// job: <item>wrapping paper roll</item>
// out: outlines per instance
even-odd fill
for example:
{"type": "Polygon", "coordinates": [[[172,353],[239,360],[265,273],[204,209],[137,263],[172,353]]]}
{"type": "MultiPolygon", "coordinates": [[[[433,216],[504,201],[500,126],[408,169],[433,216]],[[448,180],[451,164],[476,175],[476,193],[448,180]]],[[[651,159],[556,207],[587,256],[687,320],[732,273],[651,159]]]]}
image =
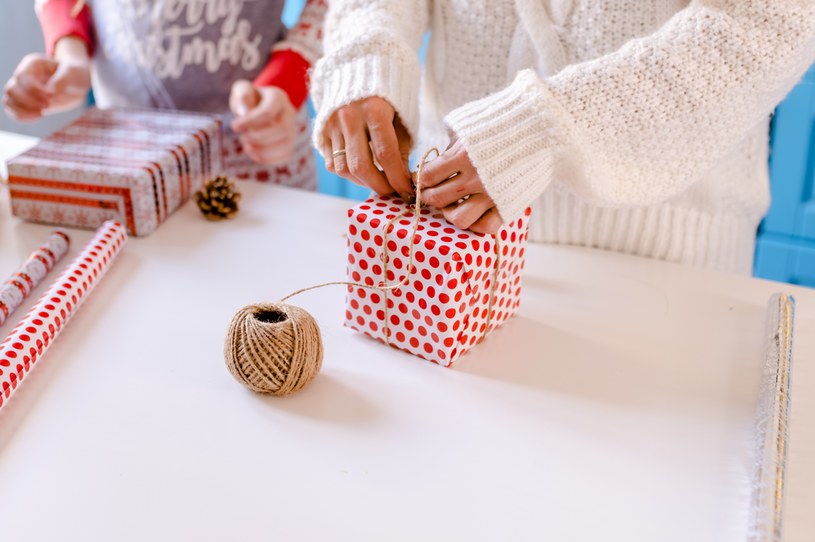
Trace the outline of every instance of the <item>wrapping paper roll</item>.
{"type": "Polygon", "coordinates": [[[94,237],[85,247],[0,345],[0,410],[5,405],[28,373],[58,335],[91,291],[108,270],[127,240],[126,230],[119,222],[108,221],[101,226],[94,237]]]}
{"type": "Polygon", "coordinates": [[[0,288],[0,326],[19,307],[22,302],[66,253],[70,245],[70,239],[66,233],[60,230],[55,230],[43,244],[33,252],[23,264],[0,288]]]}
{"type": "Polygon", "coordinates": [[[752,492],[750,519],[748,538],[749,542],[781,542],[783,538],[783,519],[790,405],[791,373],[793,358],[793,341],[795,302],[794,297],[784,294],[774,294],[768,303],[768,322],[766,359],[756,415],[755,437],[756,441],[756,458],[752,492]]]}

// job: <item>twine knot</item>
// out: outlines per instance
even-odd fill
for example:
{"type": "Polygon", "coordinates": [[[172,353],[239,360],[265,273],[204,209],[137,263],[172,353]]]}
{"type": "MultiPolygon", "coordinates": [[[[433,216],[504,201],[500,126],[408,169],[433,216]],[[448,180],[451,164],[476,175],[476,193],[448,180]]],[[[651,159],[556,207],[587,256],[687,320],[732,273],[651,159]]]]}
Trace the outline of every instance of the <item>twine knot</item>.
{"type": "MultiPolygon", "coordinates": [[[[301,389],[314,378],[321,368],[323,352],[320,330],[314,318],[304,309],[284,303],[287,299],[308,291],[329,286],[340,285],[379,290],[385,293],[404,286],[408,282],[413,264],[416,234],[419,226],[421,203],[421,179],[423,168],[432,152],[439,156],[438,149],[432,149],[423,156],[417,170],[416,198],[412,209],[397,215],[386,224],[384,231],[386,235],[392,230],[393,222],[413,213],[413,231],[409,244],[407,271],[400,280],[387,284],[387,267],[383,273],[384,279],[382,283],[374,285],[343,281],[328,282],[300,289],[284,297],[277,303],[260,303],[247,306],[238,311],[229,324],[225,346],[226,365],[234,377],[253,391],[278,395],[288,395],[301,389]]],[[[496,280],[494,275],[490,292],[489,311],[491,316],[496,280]]],[[[387,243],[383,243],[382,261],[387,263],[389,259],[387,243]]],[[[499,260],[497,256],[494,273],[497,273],[499,260]]],[[[386,317],[385,328],[387,338],[388,330],[386,317]]],[[[488,319],[484,334],[489,327],[488,319]]]]}

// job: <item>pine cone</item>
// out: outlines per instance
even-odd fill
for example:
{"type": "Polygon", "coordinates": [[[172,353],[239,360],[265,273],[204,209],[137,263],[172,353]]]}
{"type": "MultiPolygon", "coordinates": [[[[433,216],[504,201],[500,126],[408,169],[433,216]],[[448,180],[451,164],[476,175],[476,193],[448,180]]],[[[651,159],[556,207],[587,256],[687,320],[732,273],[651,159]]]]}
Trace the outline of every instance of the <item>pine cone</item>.
{"type": "Polygon", "coordinates": [[[234,183],[230,181],[225,177],[220,176],[207,182],[202,189],[195,193],[195,200],[199,208],[207,219],[216,221],[232,217],[238,210],[238,203],[240,199],[240,195],[237,191],[234,183]]]}

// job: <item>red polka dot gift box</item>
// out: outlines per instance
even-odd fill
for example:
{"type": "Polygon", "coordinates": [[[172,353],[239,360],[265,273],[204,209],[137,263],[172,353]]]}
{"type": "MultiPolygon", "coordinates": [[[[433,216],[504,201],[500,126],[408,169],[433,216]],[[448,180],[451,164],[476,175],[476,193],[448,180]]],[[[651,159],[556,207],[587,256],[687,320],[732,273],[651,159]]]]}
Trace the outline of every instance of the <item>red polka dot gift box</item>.
{"type": "Polygon", "coordinates": [[[92,108],[72,123],[42,140],[33,148],[8,162],[11,208],[14,215],[30,221],[93,229],[112,219],[120,221],[131,235],[145,236],[151,233],[208,180],[221,172],[221,121],[212,115],[165,110],[125,109],[104,110],[92,108]]]}
{"type": "Polygon", "coordinates": [[[345,326],[445,367],[451,364],[514,314],[519,307],[529,211],[520,218],[506,225],[494,236],[462,230],[448,223],[436,209],[422,207],[417,227],[412,207],[398,198],[375,196],[349,210],[347,275],[349,281],[370,286],[387,286],[379,289],[348,286],[345,326]],[[397,288],[386,288],[405,280],[405,284],[397,288]],[[414,232],[412,262],[411,266],[411,237],[414,232]]]}

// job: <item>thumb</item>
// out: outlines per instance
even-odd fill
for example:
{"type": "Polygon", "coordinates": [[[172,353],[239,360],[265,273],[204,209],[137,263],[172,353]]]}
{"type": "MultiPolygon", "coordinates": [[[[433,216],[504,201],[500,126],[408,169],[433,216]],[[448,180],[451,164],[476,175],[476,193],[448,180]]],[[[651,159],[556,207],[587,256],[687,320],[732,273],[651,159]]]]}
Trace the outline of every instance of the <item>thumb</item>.
{"type": "Polygon", "coordinates": [[[412,145],[412,141],[409,133],[401,121],[398,117],[395,120],[395,126],[394,126],[400,153],[404,168],[408,176],[410,176],[410,168],[409,164],[412,145]]]}
{"type": "Polygon", "coordinates": [[[236,117],[241,117],[245,115],[252,109],[257,106],[261,98],[260,94],[250,81],[246,80],[238,80],[232,86],[229,101],[229,108],[236,117]]]}
{"type": "Polygon", "coordinates": [[[52,58],[48,57],[41,57],[34,63],[33,68],[36,72],[36,76],[44,83],[51,79],[58,70],[60,65],[59,62],[52,58]]]}
{"type": "Polygon", "coordinates": [[[32,54],[24,58],[20,63],[15,71],[15,74],[22,77],[29,77],[39,84],[44,86],[57,70],[59,65],[57,61],[44,55],[38,54],[32,54]]]}
{"type": "Polygon", "coordinates": [[[63,63],[58,64],[54,72],[51,76],[46,85],[47,90],[57,95],[79,95],[87,92],[87,82],[82,80],[83,76],[80,70],[68,63],[63,63]]]}

